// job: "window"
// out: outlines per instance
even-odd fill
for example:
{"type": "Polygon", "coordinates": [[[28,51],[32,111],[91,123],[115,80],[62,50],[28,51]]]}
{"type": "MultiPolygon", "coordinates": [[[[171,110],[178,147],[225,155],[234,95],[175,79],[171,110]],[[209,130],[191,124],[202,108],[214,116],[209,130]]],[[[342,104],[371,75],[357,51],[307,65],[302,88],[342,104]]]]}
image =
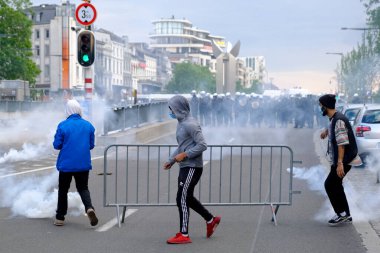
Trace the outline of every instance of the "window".
{"type": "Polygon", "coordinates": [[[36,55],[39,56],[40,56],[40,46],[36,46],[36,55]]]}
{"type": "Polygon", "coordinates": [[[45,65],[44,70],[44,76],[45,78],[49,78],[50,76],[50,70],[49,65],[45,65]]]}
{"type": "Polygon", "coordinates": [[[49,35],[49,29],[46,29],[45,32],[45,38],[49,38],[50,33],[49,35]]]}
{"type": "Polygon", "coordinates": [[[43,55],[48,56],[50,55],[49,49],[49,45],[45,45],[45,54],[43,55]]]}
{"type": "Polygon", "coordinates": [[[38,28],[36,31],[35,29],[36,39],[38,39],[40,38],[40,34],[38,28]]]}
{"type": "Polygon", "coordinates": [[[363,117],[362,122],[363,123],[371,123],[373,124],[380,123],[380,110],[369,110],[367,111],[366,111],[363,117]]]}
{"type": "Polygon", "coordinates": [[[41,22],[43,13],[42,12],[37,15],[36,16],[36,22],[41,22]]]}

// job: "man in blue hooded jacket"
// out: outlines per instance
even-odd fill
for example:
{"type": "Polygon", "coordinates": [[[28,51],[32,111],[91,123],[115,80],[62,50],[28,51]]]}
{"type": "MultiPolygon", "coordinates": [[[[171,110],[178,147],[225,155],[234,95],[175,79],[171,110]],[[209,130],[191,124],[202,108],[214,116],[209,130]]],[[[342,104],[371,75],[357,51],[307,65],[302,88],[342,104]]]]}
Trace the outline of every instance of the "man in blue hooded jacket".
{"type": "Polygon", "coordinates": [[[178,119],[178,123],[176,133],[176,138],[178,143],[178,147],[171,155],[169,159],[164,165],[165,170],[170,169],[175,162],[179,163],[180,169],[178,179],[178,188],[176,200],[180,216],[180,232],[166,241],[170,244],[177,244],[192,243],[188,233],[189,215],[189,208],[191,208],[203,217],[206,222],[207,238],[211,237],[221,220],[220,216],[215,217],[195,198],[193,194],[195,186],[199,182],[203,169],[203,158],[202,153],[207,149],[207,145],[204,139],[200,125],[190,114],[190,106],[188,101],[184,96],[176,95],[168,101],[169,108],[171,112],[170,117],[178,119]]]}
{"type": "Polygon", "coordinates": [[[74,177],[77,190],[85,207],[85,210],[92,226],[96,226],[98,222],[91,200],[88,184],[89,172],[92,168],[90,150],[94,148],[95,130],[92,124],[81,117],[82,113],[81,107],[76,100],[71,99],[67,101],[66,108],[66,113],[67,119],[59,123],[54,138],[53,145],[55,149],[60,150],[56,164],[57,169],[59,173],[58,201],[57,205],[55,225],[60,226],[64,225],[65,216],[67,213],[68,203],[67,194],[71,183],[72,177],[74,177]]]}

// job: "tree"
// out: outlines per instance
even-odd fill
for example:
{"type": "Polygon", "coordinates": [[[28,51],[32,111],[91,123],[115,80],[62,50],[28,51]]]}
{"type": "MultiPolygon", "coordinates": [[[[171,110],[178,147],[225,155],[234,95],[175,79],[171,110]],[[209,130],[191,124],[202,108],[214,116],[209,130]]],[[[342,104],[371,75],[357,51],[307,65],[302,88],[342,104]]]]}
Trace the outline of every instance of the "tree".
{"type": "Polygon", "coordinates": [[[33,56],[31,39],[32,31],[32,21],[22,12],[31,6],[30,0],[0,0],[0,80],[3,79],[13,80],[18,79],[29,81],[31,85],[35,84],[35,79],[40,72],[40,70],[30,57],[33,56]]]}
{"type": "Polygon", "coordinates": [[[214,93],[216,90],[216,84],[215,79],[209,69],[205,67],[190,63],[180,63],[175,65],[173,77],[168,84],[166,88],[167,92],[172,93],[189,93],[193,90],[199,91],[203,90],[210,93],[214,93]]]}
{"type": "Polygon", "coordinates": [[[361,0],[366,8],[368,29],[367,28],[363,34],[363,41],[345,55],[343,55],[341,61],[336,70],[337,78],[342,85],[341,90],[344,90],[347,96],[351,97],[356,93],[363,101],[367,101],[368,95],[372,94],[373,90],[379,89],[380,83],[380,63],[379,59],[380,47],[380,0],[361,0]]]}
{"type": "Polygon", "coordinates": [[[253,93],[251,92],[258,94],[262,94],[263,92],[262,88],[262,84],[259,80],[255,79],[254,81],[253,79],[251,86],[248,88],[243,87],[240,80],[236,82],[236,91],[239,92],[245,92],[246,94],[253,93]]]}

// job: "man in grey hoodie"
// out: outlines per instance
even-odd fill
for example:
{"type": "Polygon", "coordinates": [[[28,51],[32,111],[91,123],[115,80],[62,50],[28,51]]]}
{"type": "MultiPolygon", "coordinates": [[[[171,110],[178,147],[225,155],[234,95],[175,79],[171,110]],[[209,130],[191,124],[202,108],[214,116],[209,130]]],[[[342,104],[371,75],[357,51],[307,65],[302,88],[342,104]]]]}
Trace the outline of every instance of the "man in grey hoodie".
{"type": "Polygon", "coordinates": [[[166,241],[170,244],[175,244],[192,243],[188,233],[189,213],[189,207],[205,218],[207,233],[206,235],[208,239],[213,233],[220,222],[221,217],[215,217],[195,198],[193,194],[195,186],[199,182],[203,169],[203,158],[202,153],[207,149],[207,145],[204,139],[200,125],[190,114],[190,106],[188,101],[184,96],[176,95],[168,101],[170,112],[170,117],[177,119],[178,123],[176,133],[176,137],[178,145],[177,149],[171,154],[169,159],[164,165],[165,170],[169,170],[176,161],[179,165],[180,169],[178,179],[178,190],[176,200],[180,217],[180,232],[166,241]]]}

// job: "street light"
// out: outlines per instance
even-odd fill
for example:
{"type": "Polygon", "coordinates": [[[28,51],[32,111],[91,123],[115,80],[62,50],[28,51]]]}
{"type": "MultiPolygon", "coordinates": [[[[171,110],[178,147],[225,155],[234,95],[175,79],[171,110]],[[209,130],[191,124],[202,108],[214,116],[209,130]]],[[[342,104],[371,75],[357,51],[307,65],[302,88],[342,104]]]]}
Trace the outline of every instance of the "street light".
{"type": "MultiPolygon", "coordinates": [[[[380,27],[346,27],[342,27],[341,30],[348,30],[363,31],[363,41],[364,55],[366,55],[366,42],[365,44],[366,38],[366,31],[375,30],[380,30],[380,27]]],[[[365,101],[366,101],[367,95],[364,93],[366,92],[365,90],[366,88],[364,83],[363,81],[361,86],[362,92],[362,96],[364,100],[365,101]]]]}
{"type": "Polygon", "coordinates": [[[331,55],[338,55],[343,56],[343,53],[333,52],[326,52],[326,54],[331,55]]]}
{"type": "MultiPolygon", "coordinates": [[[[340,75],[339,81],[340,85],[338,83],[338,95],[343,89],[343,84],[341,78],[342,80],[342,73],[340,73],[341,77],[340,75]]],[[[327,55],[337,55],[341,56],[341,65],[342,63],[342,58],[344,54],[340,52],[326,52],[327,55]]],[[[341,67],[342,69],[342,66],[341,67]]]]}
{"type": "Polygon", "coordinates": [[[342,27],[341,30],[348,30],[363,31],[363,39],[364,51],[366,44],[365,46],[366,31],[373,30],[380,30],[380,27],[352,27],[354,28],[350,27],[342,27]]]}

